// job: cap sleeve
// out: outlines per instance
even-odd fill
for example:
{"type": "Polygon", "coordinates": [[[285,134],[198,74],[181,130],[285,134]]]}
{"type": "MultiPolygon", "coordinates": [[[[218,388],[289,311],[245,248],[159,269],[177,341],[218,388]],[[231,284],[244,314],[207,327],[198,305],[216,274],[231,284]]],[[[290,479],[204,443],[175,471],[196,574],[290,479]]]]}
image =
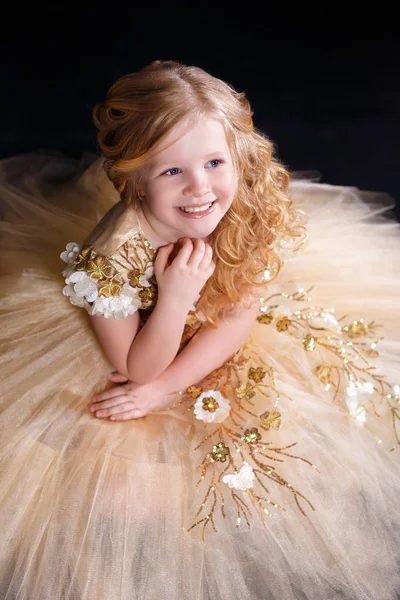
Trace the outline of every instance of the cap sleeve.
{"type": "MultiPolygon", "coordinates": [[[[86,241],[82,246],[74,242],[69,242],[59,257],[68,265],[62,272],[65,279],[64,295],[68,297],[72,304],[79,307],[85,308],[90,315],[102,315],[106,318],[123,319],[141,309],[147,310],[155,305],[157,294],[157,287],[155,279],[153,262],[155,251],[139,229],[128,237],[113,252],[106,254],[99,252],[98,248],[86,241]]],[[[107,243],[108,249],[116,248],[112,233],[107,243]]],[[[117,238],[121,243],[121,233],[119,229],[117,238]]]]}

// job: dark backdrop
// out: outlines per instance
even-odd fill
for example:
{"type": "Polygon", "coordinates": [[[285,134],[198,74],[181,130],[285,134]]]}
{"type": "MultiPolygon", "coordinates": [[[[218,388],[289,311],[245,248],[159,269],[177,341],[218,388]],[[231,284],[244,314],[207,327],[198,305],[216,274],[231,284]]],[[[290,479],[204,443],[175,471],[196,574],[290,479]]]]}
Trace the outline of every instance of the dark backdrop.
{"type": "Polygon", "coordinates": [[[80,3],[39,3],[23,8],[20,3],[8,6],[1,25],[1,70],[0,157],[42,149],[56,149],[77,158],[85,151],[96,151],[95,134],[91,113],[94,103],[103,98],[107,89],[119,76],[137,69],[154,59],[174,59],[199,66],[234,85],[237,90],[245,90],[255,111],[254,123],[275,141],[279,157],[291,170],[318,170],[325,182],[387,192],[397,201],[397,219],[400,215],[400,186],[398,170],[400,122],[399,41],[395,15],[381,6],[357,9],[353,5],[334,9],[326,6],[310,9],[264,4],[263,8],[256,8],[250,3],[199,3],[187,8],[188,3],[114,2],[93,4],[84,0],[80,3]]]}

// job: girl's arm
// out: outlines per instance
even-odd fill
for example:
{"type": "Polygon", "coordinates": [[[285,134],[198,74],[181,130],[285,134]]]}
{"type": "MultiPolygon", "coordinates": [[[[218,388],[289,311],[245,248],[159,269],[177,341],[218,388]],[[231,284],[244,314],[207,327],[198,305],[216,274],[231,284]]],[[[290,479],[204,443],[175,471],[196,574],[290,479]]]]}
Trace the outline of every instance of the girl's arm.
{"type": "Polygon", "coordinates": [[[140,384],[145,384],[157,379],[171,363],[178,352],[186,321],[187,313],[178,303],[160,298],[146,323],[136,336],[129,350],[127,358],[127,368],[128,378],[140,384]]]}
{"type": "Polygon", "coordinates": [[[185,390],[191,385],[195,385],[230,358],[238,351],[248,338],[255,322],[259,309],[260,300],[256,299],[249,310],[241,307],[234,312],[229,313],[224,320],[220,320],[218,329],[202,328],[173,361],[170,365],[157,379],[154,383],[159,391],[166,394],[185,390]]]}
{"type": "Polygon", "coordinates": [[[135,383],[143,385],[154,381],[171,363],[177,354],[185,324],[188,311],[177,303],[167,298],[160,298],[146,323],[140,330],[140,318],[138,312],[123,320],[107,319],[102,316],[96,315],[90,317],[96,335],[108,359],[117,371],[135,383]]]}
{"type": "Polygon", "coordinates": [[[170,264],[175,246],[171,243],[159,249],[154,265],[154,273],[158,283],[158,299],[155,307],[146,323],[139,332],[140,319],[136,312],[123,320],[107,319],[102,316],[91,315],[92,323],[99,340],[108,358],[117,371],[136,384],[145,385],[155,381],[166,369],[177,355],[189,310],[195,296],[213,272],[215,265],[212,259],[212,250],[210,245],[199,239],[193,242],[186,237],[179,250],[170,264]]]}

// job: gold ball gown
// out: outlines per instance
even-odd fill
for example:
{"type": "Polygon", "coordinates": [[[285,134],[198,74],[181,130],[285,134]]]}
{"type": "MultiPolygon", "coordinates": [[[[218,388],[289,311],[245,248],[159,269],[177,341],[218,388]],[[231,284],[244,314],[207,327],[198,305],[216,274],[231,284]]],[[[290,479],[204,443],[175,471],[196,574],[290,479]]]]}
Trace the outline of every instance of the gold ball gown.
{"type": "MultiPolygon", "coordinates": [[[[171,396],[172,407],[136,420],[115,422],[96,419],[88,409],[92,396],[111,386],[107,375],[114,370],[105,357],[89,324],[88,313],[121,319],[138,310],[145,322],[158,298],[153,266],[156,252],[143,233],[133,207],[125,207],[102,170],[102,160],[84,156],[79,162],[59,154],[33,153],[0,161],[1,363],[0,440],[0,598],[8,600],[395,600],[400,592],[400,275],[400,226],[391,215],[392,201],[384,195],[294,178],[289,191],[296,207],[308,216],[307,239],[297,252],[281,250],[282,268],[277,278],[269,283],[271,265],[266,265],[263,295],[251,335],[235,355],[201,381],[171,396]]],[[[183,350],[203,324],[195,303],[188,315],[179,350],[183,350]]]]}

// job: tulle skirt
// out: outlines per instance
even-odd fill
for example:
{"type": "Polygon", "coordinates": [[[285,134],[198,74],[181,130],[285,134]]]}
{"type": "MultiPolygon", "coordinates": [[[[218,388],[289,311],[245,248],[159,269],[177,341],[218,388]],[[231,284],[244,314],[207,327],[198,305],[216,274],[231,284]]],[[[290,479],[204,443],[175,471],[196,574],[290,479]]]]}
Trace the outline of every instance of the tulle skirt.
{"type": "Polygon", "coordinates": [[[244,454],[229,420],[222,439],[193,414],[196,385],[174,409],[119,423],[96,419],[88,409],[92,396],[111,386],[108,375],[113,369],[99,347],[85,311],[70,304],[63,294],[61,253],[67,242],[83,240],[118,197],[90,156],[78,163],[56,154],[37,154],[2,160],[0,190],[2,219],[0,223],[2,390],[0,401],[0,596],[2,600],[263,600],[396,599],[400,593],[400,478],[398,436],[400,365],[400,226],[390,214],[391,198],[305,180],[292,180],[291,194],[296,206],[308,214],[308,240],[299,254],[287,257],[276,281],[266,288],[259,316],[246,343],[232,360],[196,386],[219,389],[246,402],[248,410],[235,418],[249,433],[255,426],[265,445],[248,444],[247,463],[253,466],[258,493],[229,486],[221,480],[224,463],[218,459],[216,444],[230,445],[233,460],[244,454]],[[342,386],[349,372],[364,381],[364,387],[352,392],[351,378],[342,386]],[[306,322],[313,323],[313,336],[303,328],[306,322]],[[324,318],[315,308],[326,309],[324,318]],[[253,368],[249,394],[249,369],[253,368]]]}

